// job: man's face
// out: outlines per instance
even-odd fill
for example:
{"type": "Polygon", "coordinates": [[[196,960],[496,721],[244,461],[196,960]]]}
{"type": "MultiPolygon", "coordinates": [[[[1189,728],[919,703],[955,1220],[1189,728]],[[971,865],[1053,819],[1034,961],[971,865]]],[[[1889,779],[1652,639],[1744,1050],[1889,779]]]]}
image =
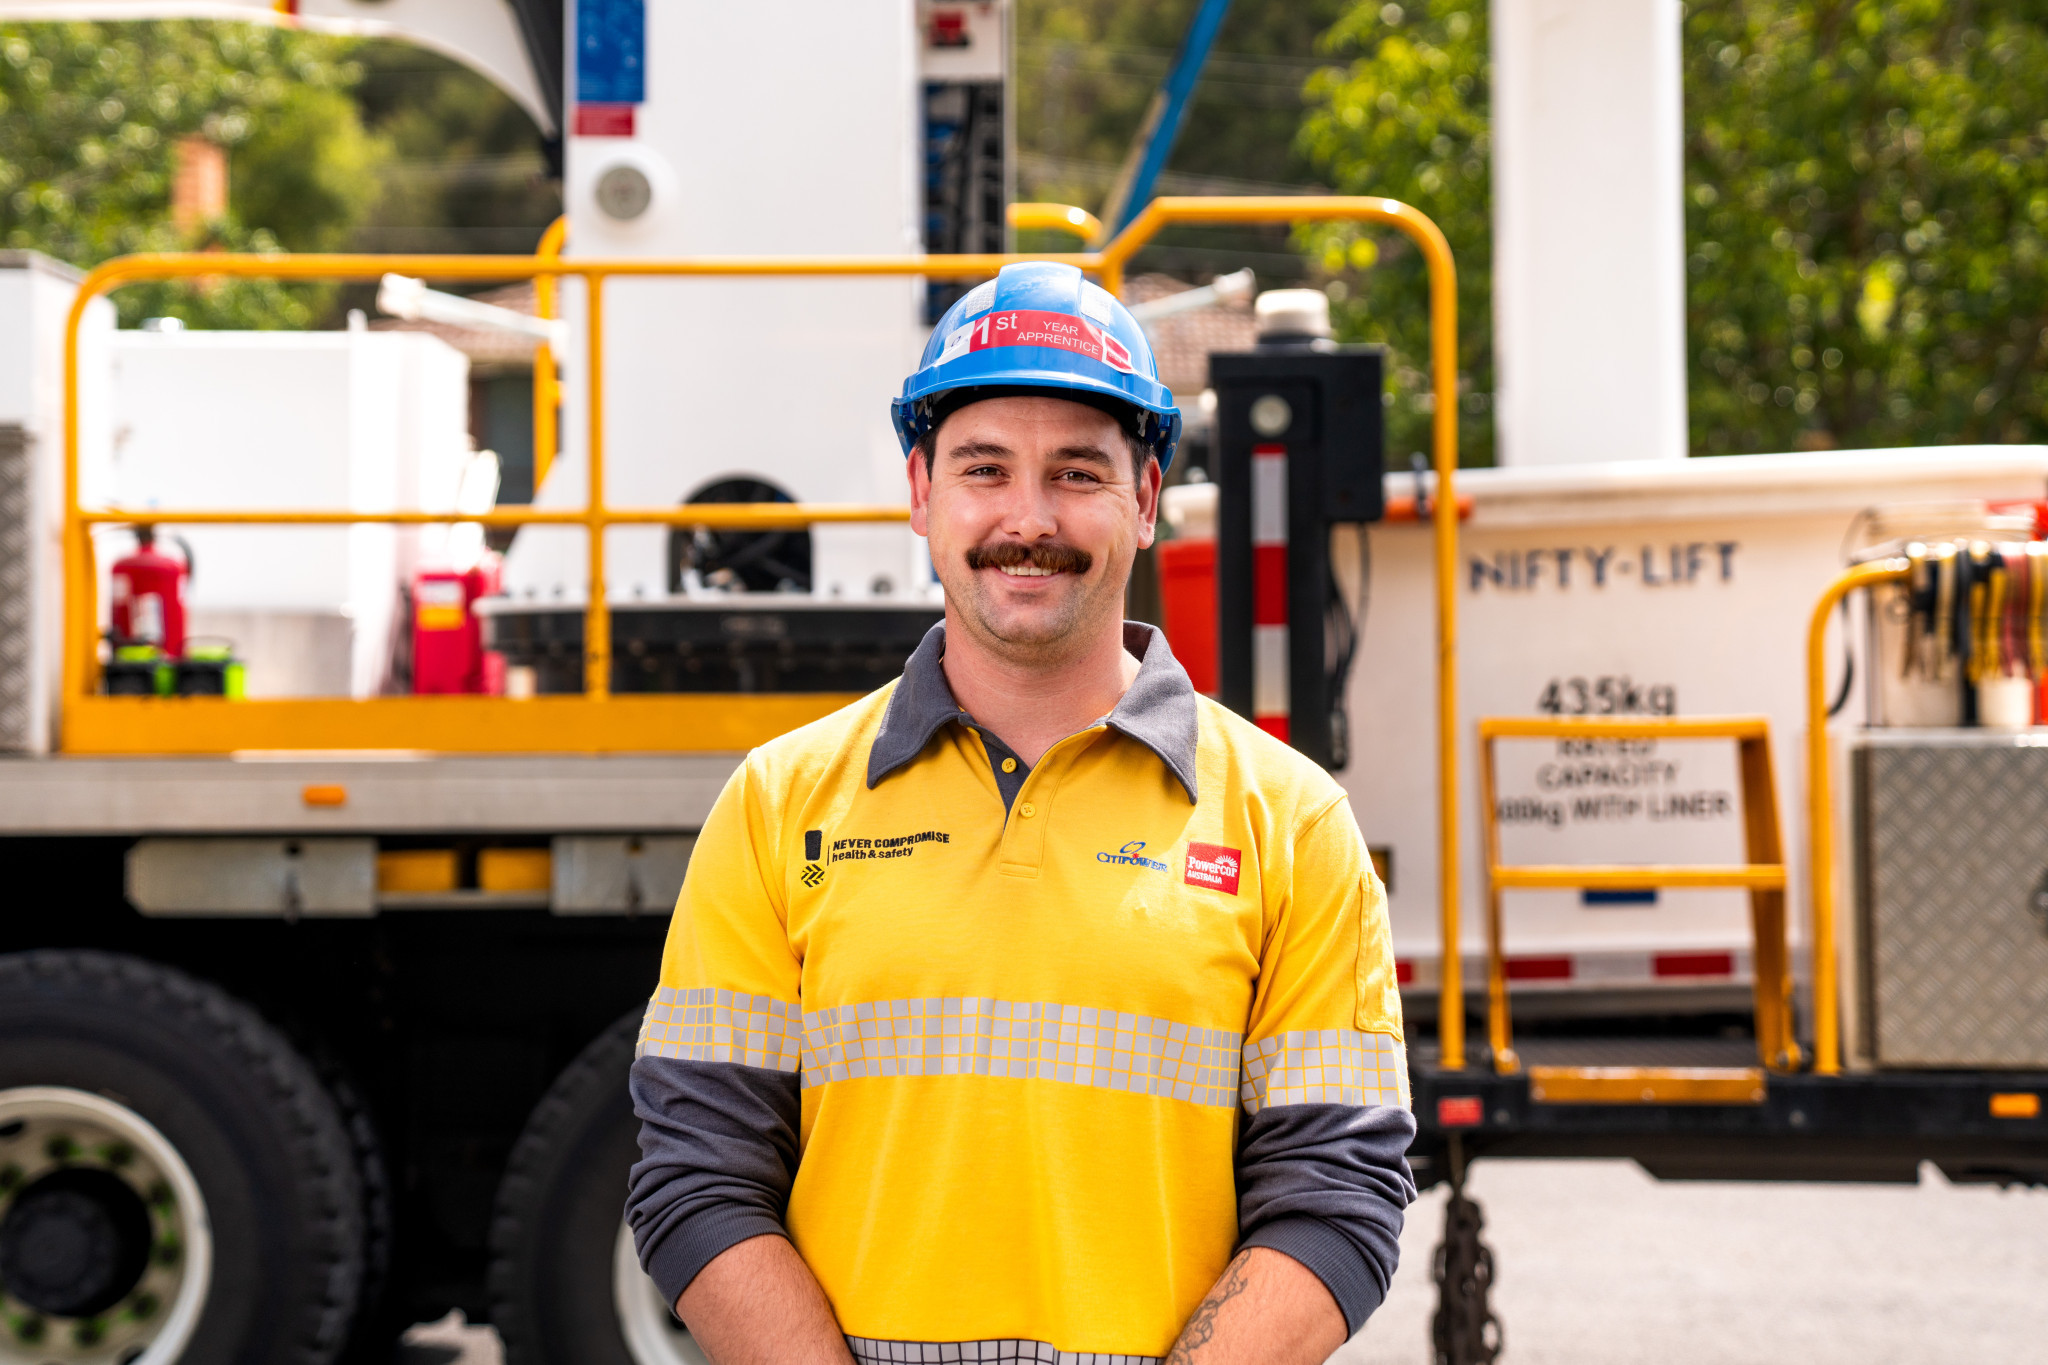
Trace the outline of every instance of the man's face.
{"type": "Polygon", "coordinates": [[[1095,408],[1054,397],[1013,396],[983,400],[954,412],[940,425],[930,473],[920,452],[909,456],[913,528],[928,539],[932,559],[956,622],[986,647],[1019,663],[1049,664],[1094,645],[1105,621],[1121,620],[1124,594],[1135,553],[1153,542],[1161,476],[1157,461],[1147,458],[1136,471],[1130,445],[1115,419],[1095,408]]]}

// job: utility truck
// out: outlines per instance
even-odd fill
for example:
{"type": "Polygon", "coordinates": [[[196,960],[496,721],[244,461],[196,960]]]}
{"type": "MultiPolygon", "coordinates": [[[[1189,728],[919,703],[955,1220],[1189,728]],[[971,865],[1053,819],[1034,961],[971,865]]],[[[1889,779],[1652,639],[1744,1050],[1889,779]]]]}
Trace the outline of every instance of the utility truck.
{"type": "MultiPolygon", "coordinates": [[[[497,1327],[514,1362],[684,1362],[699,1356],[636,1264],[620,1212],[636,1129],[623,1078],[694,835],[744,751],[887,680],[942,606],[908,519],[886,406],[938,309],[1003,264],[1008,220],[1074,226],[1072,262],[1115,291],[1143,245],[1173,223],[1353,221],[1405,236],[1429,266],[1433,333],[1429,470],[1385,473],[1380,354],[1330,345],[1312,308],[1278,309],[1261,345],[1213,360],[1201,483],[1176,488],[1190,564],[1209,525],[1214,577],[1166,602],[1169,634],[1229,702],[1336,769],[1387,881],[1412,1030],[1420,1181],[1459,1183],[1476,1156],[1627,1155],[1659,1175],[1907,1179],[1929,1158],[1962,1179],[2039,1180],[2048,1170],[2047,954],[2030,828],[1959,817],[1987,787],[2014,813],[2033,799],[2047,450],[2008,448],[1457,470],[1454,258],[1423,211],[1382,198],[1150,199],[1124,222],[1009,200],[1007,12],[1001,4],[800,5],[772,48],[744,9],[584,0],[570,11],[479,3],[392,9],[376,22],[465,55],[565,134],[568,220],[529,257],[129,257],[82,274],[29,256],[0,259],[0,717],[0,846],[16,875],[0,928],[0,1362],[380,1359],[400,1326],[456,1308],[497,1327]],[[534,502],[499,506],[460,425],[461,357],[431,339],[361,330],[297,336],[117,330],[105,295],[133,281],[222,275],[468,284],[537,280],[539,292],[534,502]],[[482,529],[511,535],[501,566],[481,553],[482,529]]],[[[1457,1362],[1492,1352],[1477,1214],[1460,1198],[1446,1232],[1439,1351],[1457,1362]]],[[[303,22],[370,22],[377,5],[305,0],[303,22]]]]}

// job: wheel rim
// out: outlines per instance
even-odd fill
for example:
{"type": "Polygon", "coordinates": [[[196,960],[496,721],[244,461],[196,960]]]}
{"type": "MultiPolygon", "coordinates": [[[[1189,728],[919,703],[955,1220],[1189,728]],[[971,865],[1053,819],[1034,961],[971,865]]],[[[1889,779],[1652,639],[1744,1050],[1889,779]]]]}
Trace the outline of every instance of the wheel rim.
{"type": "Polygon", "coordinates": [[[624,1343],[635,1365],[711,1365],[666,1303],[660,1291],[642,1270],[630,1228],[622,1224],[615,1245],[613,1273],[614,1302],[624,1343]]]}
{"type": "Polygon", "coordinates": [[[170,1365],[183,1351],[200,1316],[211,1280],[211,1235],[203,1198],[187,1164],[157,1128],[126,1107],[85,1091],[58,1087],[24,1087],[0,1091],[0,1365],[170,1365]]]}

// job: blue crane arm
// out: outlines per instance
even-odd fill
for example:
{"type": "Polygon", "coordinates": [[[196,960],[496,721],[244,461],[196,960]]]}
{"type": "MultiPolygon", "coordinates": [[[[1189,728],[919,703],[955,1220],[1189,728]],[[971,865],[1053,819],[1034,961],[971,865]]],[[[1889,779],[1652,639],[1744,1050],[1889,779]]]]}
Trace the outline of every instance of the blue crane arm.
{"type": "Polygon", "coordinates": [[[1130,154],[1120,172],[1102,217],[1106,231],[1112,234],[1127,225],[1152,197],[1153,189],[1182,129],[1190,99],[1230,5],[1230,0],[1202,0],[1168,74],[1150,102],[1130,154]]]}

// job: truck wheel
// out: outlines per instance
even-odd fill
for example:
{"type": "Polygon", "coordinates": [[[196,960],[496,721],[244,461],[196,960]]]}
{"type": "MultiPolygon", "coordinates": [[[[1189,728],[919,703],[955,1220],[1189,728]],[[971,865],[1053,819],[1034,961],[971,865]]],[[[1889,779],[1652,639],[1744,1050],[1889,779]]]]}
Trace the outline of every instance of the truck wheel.
{"type": "Polygon", "coordinates": [[[535,1109],[506,1166],[492,1231],[491,1318],[503,1341],[508,1365],[708,1365],[640,1267],[622,1217],[629,1168],[638,1157],[637,1125],[626,1084],[641,1016],[636,1012],[609,1028],[562,1073],[535,1109]]]}
{"type": "Polygon", "coordinates": [[[244,1005],[177,971],[135,959],[93,952],[39,952],[0,957],[0,1362],[88,1361],[110,1365],[168,1365],[178,1359],[272,1365],[326,1365],[340,1345],[354,1311],[361,1268],[361,1195],[350,1145],[328,1096],[291,1046],[244,1005]]]}
{"type": "Polygon", "coordinates": [[[395,1235],[392,1193],[382,1137],[366,1101],[340,1064],[321,1058],[314,1066],[335,1106],[354,1155],[358,1182],[362,1195],[362,1269],[354,1322],[336,1360],[354,1365],[387,1365],[393,1346],[410,1322],[390,1288],[395,1235]]]}

